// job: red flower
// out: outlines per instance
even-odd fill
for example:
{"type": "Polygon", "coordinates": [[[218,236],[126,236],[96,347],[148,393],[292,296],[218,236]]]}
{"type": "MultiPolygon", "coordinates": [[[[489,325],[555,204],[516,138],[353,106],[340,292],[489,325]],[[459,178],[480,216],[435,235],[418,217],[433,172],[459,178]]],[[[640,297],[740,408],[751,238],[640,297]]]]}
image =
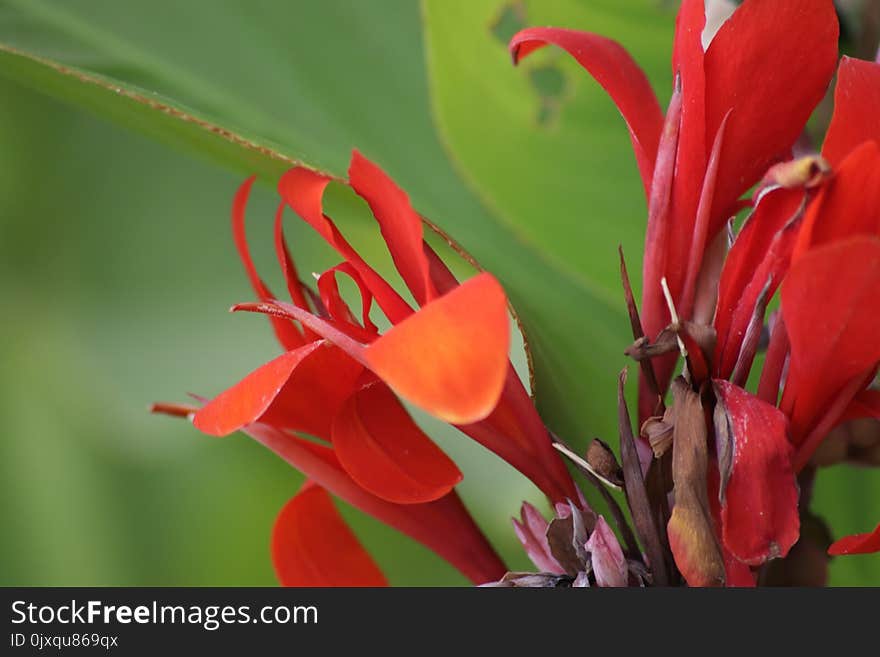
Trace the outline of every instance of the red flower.
{"type": "Polygon", "coordinates": [[[233,309],[266,313],[285,352],[199,408],[175,410],[179,413],[192,412],[193,425],[209,435],[223,436],[241,430],[273,450],[314,481],[280,513],[273,537],[273,555],[282,584],[379,583],[381,576],[315,483],[429,546],[477,583],[498,579],[505,569],[452,489],[463,478],[458,468],[413,421],[397,396],[452,424],[517,467],[553,500],[576,499],[576,489],[527,393],[508,360],[509,328],[507,301],[500,284],[487,272],[460,284],[423,238],[421,217],[411,208],[407,196],[375,165],[356,152],[352,156],[348,185],[370,205],[400,276],[420,308],[416,310],[352,248],[322,209],[322,195],[331,178],[301,167],[289,170],[278,183],[282,200],[275,219],[275,245],[292,303],[278,301],[259,277],[250,257],[244,230],[244,211],[253,178],[241,186],[233,205],[233,228],[236,244],[259,302],[236,305],[233,309]],[[316,295],[301,283],[283,237],[282,218],[287,205],[316,230],[345,260],[318,277],[316,295]],[[356,314],[340,296],[337,276],[351,277],[361,294],[361,307],[356,314]],[[382,334],[369,316],[374,300],[393,326],[382,334]]]}
{"type": "MultiPolygon", "coordinates": [[[[719,30],[705,50],[702,44],[705,17],[703,0],[684,0],[679,11],[673,55],[675,85],[665,119],[645,75],[618,44],[596,35],[555,28],[531,28],[516,34],[509,45],[515,62],[548,43],[566,49],[608,92],[627,122],[648,202],[642,313],[631,312],[636,336],[670,345],[670,330],[686,357],[689,393],[676,392],[676,408],[646,427],[660,455],[671,441],[678,453],[672,466],[677,501],[668,526],[670,545],[680,571],[690,583],[704,585],[721,578],[735,584],[754,584],[749,568],[786,555],[799,537],[798,489],[794,478],[830,429],[844,418],[868,414],[880,417],[880,403],[865,391],[877,372],[880,350],[873,338],[880,312],[880,77],[877,64],[844,58],[839,70],[834,117],[821,154],[770,166],[786,159],[830,81],[837,57],[837,23],[832,0],[746,0],[719,30]],[[768,303],[782,285],[782,310],[772,323],[772,337],[757,396],[744,390],[758,347],[768,303]],[[725,225],[744,205],[755,206],[727,257],[725,225]],[[739,198],[764,175],[752,202],[739,198]],[[714,330],[714,344],[700,327],[708,323],[714,330]],[[714,437],[714,449],[706,453],[705,441],[714,437]],[[787,376],[781,401],[778,393],[786,370],[787,376]],[[700,490],[708,477],[709,499],[700,490]]],[[[640,384],[640,416],[643,421],[659,409],[677,357],[658,344],[640,384]]],[[[843,540],[832,552],[875,549],[880,528],[872,534],[843,540]]]]}
{"type": "MultiPolygon", "coordinates": [[[[880,361],[880,348],[873,339],[880,316],[880,127],[875,111],[880,104],[880,65],[844,58],[840,64],[834,116],[821,154],[831,163],[813,155],[770,169],[753,211],[734,243],[722,272],[714,327],[718,335],[712,359],[716,400],[715,436],[720,470],[720,519],[724,548],[740,562],[752,565],[786,554],[798,537],[798,500],[793,476],[807,464],[819,443],[841,419],[867,415],[880,416],[876,395],[866,394],[880,361]],[[743,390],[755,355],[767,305],[781,283],[782,309],[773,326],[770,343],[756,398],[743,390]],[[787,374],[782,399],[777,398],[787,361],[787,374]],[[719,422],[719,408],[727,419],[719,422]],[[722,379],[732,377],[735,386],[722,379]]],[[[876,543],[876,536],[845,539],[831,552],[866,551],[876,543]]]]}
{"type": "MultiPolygon", "coordinates": [[[[628,124],[648,203],[641,316],[647,336],[652,341],[671,320],[659,285],[665,277],[680,318],[710,321],[714,302],[712,275],[718,275],[715,260],[707,254],[731,216],[741,207],[740,197],[758,180],[770,164],[786,158],[816,104],[821,100],[833,73],[837,54],[838,25],[832,0],[746,0],[722,26],[705,51],[701,41],[705,20],[704,0],[684,0],[678,15],[672,64],[675,85],[665,119],[647,79],[629,55],[615,42],[592,34],[554,28],[529,28],[514,36],[510,46],[515,62],[546,43],[566,49],[608,92],[628,124]]],[[[671,357],[653,362],[661,395],[665,390],[676,361],[671,357]]],[[[643,378],[640,399],[640,419],[645,420],[653,412],[657,397],[643,378]]]]}

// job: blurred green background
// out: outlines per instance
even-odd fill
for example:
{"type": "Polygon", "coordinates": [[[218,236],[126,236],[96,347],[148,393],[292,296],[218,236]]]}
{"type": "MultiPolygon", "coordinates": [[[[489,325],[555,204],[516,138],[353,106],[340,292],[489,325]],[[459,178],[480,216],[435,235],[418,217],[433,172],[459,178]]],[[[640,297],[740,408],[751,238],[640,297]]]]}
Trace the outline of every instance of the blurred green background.
{"type": "MultiPolygon", "coordinates": [[[[184,422],[147,414],[153,400],[184,400],[188,390],[211,396],[278,352],[263,318],[227,314],[230,304],[253,298],[231,243],[228,218],[231,197],[246,172],[256,171],[269,183],[287,164],[227,144],[143,107],[133,109],[117,94],[95,91],[6,53],[0,56],[0,287],[5,309],[0,331],[0,585],[234,585],[273,584],[267,541],[274,515],[302,481],[297,473],[245,437],[205,438],[184,422]]],[[[151,90],[259,143],[341,175],[354,145],[378,161],[411,193],[415,206],[459,240],[504,282],[524,319],[538,364],[542,414],[572,443],[600,434],[612,443],[614,376],[624,364],[625,319],[614,272],[617,243],[622,243],[636,272],[645,210],[626,132],[613,107],[574,64],[550,51],[522,70],[512,69],[504,49],[505,31],[521,25],[554,23],[602,32],[623,42],[646,69],[665,105],[675,3],[651,0],[429,1],[390,0],[211,3],[0,0],[0,43],[151,90]]],[[[463,497],[513,567],[527,566],[508,523],[524,497],[536,499],[534,488],[463,437],[421,418],[464,470],[463,497]]],[[[343,512],[395,584],[462,584],[464,580],[428,551],[349,508],[343,512]]],[[[838,533],[869,530],[880,516],[880,477],[874,472],[841,467],[821,473],[815,505],[838,533]]],[[[387,259],[360,202],[337,188],[328,199],[330,211],[356,245],[388,271],[387,259]]],[[[280,287],[270,244],[274,194],[266,184],[255,191],[248,229],[261,274],[280,287]]],[[[289,240],[304,273],[335,264],[328,250],[291,218],[289,240]]],[[[833,584],[880,584],[880,557],[835,559],[833,584]]],[[[467,268],[447,249],[444,253],[465,274],[467,268]]]]}

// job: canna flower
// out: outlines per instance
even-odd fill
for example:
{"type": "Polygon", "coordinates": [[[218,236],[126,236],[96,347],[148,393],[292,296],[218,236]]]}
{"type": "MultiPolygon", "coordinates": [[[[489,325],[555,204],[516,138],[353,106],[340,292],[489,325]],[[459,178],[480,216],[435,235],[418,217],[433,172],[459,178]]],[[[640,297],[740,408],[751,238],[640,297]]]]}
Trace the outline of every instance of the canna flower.
{"type": "MultiPolygon", "coordinates": [[[[708,575],[727,578],[728,583],[747,584],[754,582],[747,569],[786,555],[798,540],[802,515],[795,477],[807,467],[816,449],[838,422],[856,417],[880,417],[880,397],[869,388],[880,363],[880,351],[874,339],[880,301],[880,127],[875,119],[880,93],[880,64],[844,58],[839,68],[834,115],[821,153],[771,167],[757,194],[754,210],[735,240],[721,274],[710,344],[686,352],[691,387],[698,389],[711,378],[709,409],[714,402],[714,461],[704,468],[719,501],[709,503],[711,521],[677,518],[678,497],[669,526],[669,538],[678,567],[689,582],[704,583],[708,575]],[[769,300],[781,285],[781,311],[773,318],[767,357],[755,396],[744,389],[756,352],[769,300]],[[719,545],[700,550],[694,543],[694,535],[707,535],[714,530],[720,534],[719,545]]],[[[872,551],[878,548],[876,532],[842,539],[830,549],[833,554],[872,551]]],[[[684,411],[676,398],[675,425],[684,411]]],[[[656,434],[658,419],[648,425],[647,435],[656,434]]],[[[703,404],[692,421],[699,426],[703,404]]]]}
{"type": "MultiPolygon", "coordinates": [[[[544,45],[553,44],[569,52],[606,90],[621,112],[629,130],[648,205],[641,311],[642,326],[649,340],[655,340],[672,319],[660,286],[664,277],[680,318],[710,322],[720,261],[727,241],[723,229],[744,204],[741,197],[773,163],[788,158],[812,111],[823,96],[834,71],[837,54],[838,25],[832,0],[745,0],[704,48],[702,38],[706,22],[704,0],[684,0],[678,14],[672,62],[675,84],[665,117],[644,73],[620,45],[599,35],[558,28],[529,28],[515,35],[509,45],[515,62],[544,45]]],[[[640,386],[640,419],[645,419],[657,410],[657,398],[665,392],[675,364],[674,355],[653,361],[654,377],[643,377],[640,386]]]]}
{"type": "Polygon", "coordinates": [[[334,509],[328,491],[427,545],[477,583],[499,579],[505,568],[454,492],[462,476],[456,464],[413,422],[401,398],[458,428],[518,468],[555,502],[579,498],[579,493],[508,358],[510,338],[506,295],[495,278],[484,272],[460,284],[423,238],[421,218],[412,208],[406,195],[374,164],[355,151],[349,171],[349,186],[369,204],[397,270],[419,308],[414,308],[353,249],[322,209],[322,195],[331,178],[298,166],[283,174],[278,187],[281,199],[274,225],[275,248],[292,302],[277,301],[258,274],[250,256],[245,231],[245,209],[253,178],[243,184],[233,201],[233,233],[243,264],[259,301],[235,305],[234,310],[267,314],[284,352],[200,407],[158,405],[156,410],[190,417],[196,428],[214,437],[243,431],[306,474],[310,482],[280,511],[273,534],[273,558],[282,584],[381,584],[385,579],[334,509]],[[317,277],[317,292],[301,283],[283,234],[284,209],[291,208],[342,256],[343,262],[317,277]],[[338,276],[349,276],[361,294],[361,306],[356,313],[339,294],[338,276]],[[370,315],[374,301],[392,326],[381,333],[370,315]]]}

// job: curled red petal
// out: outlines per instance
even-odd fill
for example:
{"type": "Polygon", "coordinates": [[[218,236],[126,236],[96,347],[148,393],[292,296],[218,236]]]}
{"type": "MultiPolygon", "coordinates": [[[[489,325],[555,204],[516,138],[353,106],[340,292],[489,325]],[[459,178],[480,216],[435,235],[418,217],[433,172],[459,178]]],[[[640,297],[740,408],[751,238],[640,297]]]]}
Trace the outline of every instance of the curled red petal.
{"type": "Polygon", "coordinates": [[[613,100],[627,124],[647,197],[649,193],[663,121],[663,115],[655,94],[645,74],[623,47],[611,40],[594,34],[567,29],[534,27],[522,30],[511,39],[509,48],[515,63],[537,49],[549,44],[557,46],[565,50],[596,79],[613,100]]]}
{"type": "Polygon", "coordinates": [[[719,465],[722,469],[720,490],[722,535],[724,546],[737,559],[749,565],[759,565],[770,559],[785,556],[799,537],[798,489],[792,466],[793,449],[788,439],[786,418],[777,408],[724,380],[713,380],[716,397],[715,425],[719,465]]]}
{"type": "Polygon", "coordinates": [[[378,497],[401,504],[409,504],[433,501],[449,493],[462,479],[461,473],[453,461],[422,432],[389,388],[380,382],[374,382],[355,391],[346,401],[335,416],[332,427],[332,442],[340,463],[357,483],[378,497]]]}
{"type": "Polygon", "coordinates": [[[356,269],[382,309],[393,324],[401,321],[413,311],[392,286],[367,264],[341,234],[333,222],[323,213],[323,194],[328,184],[332,181],[330,177],[302,167],[296,167],[287,171],[279,180],[278,191],[284,201],[305,221],[356,269]]]}
{"type": "Polygon", "coordinates": [[[828,550],[828,554],[835,556],[845,555],[874,553],[880,551],[880,524],[871,532],[852,535],[844,537],[838,540],[831,545],[828,550]]]}
{"type": "Polygon", "coordinates": [[[310,309],[304,292],[304,288],[293,260],[290,254],[283,231],[283,222],[285,203],[281,202],[277,208],[274,227],[274,238],[276,255],[282,270],[291,299],[296,305],[305,309],[310,309]]]}
{"type": "MultiPolygon", "coordinates": [[[[250,192],[256,177],[252,176],[245,181],[238,189],[233,201],[232,212],[232,226],[234,242],[252,287],[260,300],[265,301],[275,297],[259,276],[251,258],[245,231],[245,211],[250,192]]],[[[293,324],[281,318],[269,317],[277,338],[282,346],[287,350],[294,349],[303,345],[305,340],[293,324]]]]}
{"type": "Polygon", "coordinates": [[[880,121],[878,115],[880,104],[880,63],[865,61],[844,56],[839,63],[835,99],[834,113],[823,145],[822,154],[833,166],[841,163],[851,151],[866,140],[873,140],[880,144],[880,121]]]}
{"type": "Polygon", "coordinates": [[[364,354],[367,365],[402,397],[439,418],[454,424],[466,424],[482,420],[492,412],[500,397],[507,376],[510,331],[506,297],[500,284],[490,274],[484,273],[471,279],[452,291],[428,304],[367,347],[364,354]]]}
{"type": "Polygon", "coordinates": [[[324,341],[317,341],[281,355],[252,372],[239,382],[219,395],[194,414],[193,423],[201,431],[210,435],[225,436],[259,420],[276,426],[303,431],[324,438],[329,438],[331,420],[337,409],[348,395],[363,368],[340,350],[324,341]]]}
{"type": "Polygon", "coordinates": [[[286,503],[277,516],[272,532],[271,547],[273,564],[279,581],[283,586],[302,587],[388,587],[386,578],[337,511],[329,494],[319,486],[307,483],[304,488],[286,503]]]}
{"type": "Polygon", "coordinates": [[[727,220],[732,206],[763,174],[774,161],[786,156],[801,133],[812,111],[823,97],[835,70],[838,54],[838,23],[833,0],[746,0],[721,27],[707,50],[705,60],[706,90],[706,135],[715,135],[726,113],[732,110],[726,133],[726,142],[732,146],[722,152],[713,209],[712,235],[727,220]]]}
{"type": "Polygon", "coordinates": [[[419,305],[423,305],[435,297],[436,293],[431,279],[429,264],[424,248],[422,219],[412,207],[408,196],[375,164],[355,150],[352,155],[349,171],[349,178],[352,189],[368,203],[378,223],[395,265],[398,271],[419,305]]]}
{"type": "Polygon", "coordinates": [[[790,417],[792,436],[796,444],[802,440],[840,391],[857,379],[861,379],[880,359],[880,341],[876,341],[876,332],[880,319],[880,238],[858,237],[811,250],[794,263],[782,287],[781,302],[791,347],[789,372],[780,408],[790,417]]]}
{"type": "Polygon", "coordinates": [[[361,297],[361,319],[364,329],[369,333],[377,333],[378,329],[371,319],[370,314],[373,298],[371,293],[357,272],[347,261],[321,274],[317,283],[318,289],[322,302],[332,318],[338,321],[350,323],[356,329],[360,329],[350,309],[341,296],[338,285],[336,274],[343,273],[350,277],[358,287],[361,297]]]}

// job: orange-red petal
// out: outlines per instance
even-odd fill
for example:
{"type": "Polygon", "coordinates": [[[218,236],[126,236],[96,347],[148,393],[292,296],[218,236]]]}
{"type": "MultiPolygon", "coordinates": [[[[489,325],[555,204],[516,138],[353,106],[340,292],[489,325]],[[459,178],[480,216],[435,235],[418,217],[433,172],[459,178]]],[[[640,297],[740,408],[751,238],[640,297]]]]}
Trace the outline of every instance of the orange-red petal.
{"type": "Polygon", "coordinates": [[[286,503],[277,517],[272,531],[271,550],[274,567],[281,585],[296,587],[378,587],[389,586],[386,578],[338,512],[329,494],[320,486],[307,483],[304,488],[286,503]]]}
{"type": "Polygon", "coordinates": [[[454,424],[467,424],[481,420],[489,415],[497,404],[507,375],[510,332],[506,297],[500,284],[490,274],[484,273],[469,280],[449,293],[428,304],[366,348],[364,354],[367,365],[400,396],[439,418],[454,424]]]}
{"type": "Polygon", "coordinates": [[[431,280],[429,264],[424,248],[422,219],[412,207],[408,196],[375,164],[355,150],[352,155],[349,171],[349,178],[352,189],[368,203],[378,224],[396,267],[398,271],[419,305],[423,305],[437,295],[431,280]]]}
{"type": "Polygon", "coordinates": [[[337,413],[332,426],[332,442],[339,461],[351,477],[366,490],[381,498],[400,504],[409,504],[433,501],[449,493],[462,479],[461,473],[455,464],[416,424],[390,389],[381,382],[374,382],[355,391],[346,401],[337,413]]]}
{"type": "Polygon", "coordinates": [[[305,432],[329,439],[331,421],[342,402],[347,398],[363,368],[335,346],[321,340],[281,355],[252,372],[242,380],[213,399],[195,414],[193,422],[198,429],[210,435],[224,436],[258,420],[271,425],[305,432]]]}
{"type": "MultiPolygon", "coordinates": [[[[233,239],[251,285],[260,300],[265,301],[275,297],[259,276],[251,258],[245,231],[245,211],[250,192],[256,177],[252,176],[245,181],[238,189],[233,201],[232,214],[232,223],[233,239]]],[[[294,349],[303,345],[306,340],[293,324],[281,318],[275,317],[269,317],[277,338],[282,346],[288,350],[294,349]]]]}

